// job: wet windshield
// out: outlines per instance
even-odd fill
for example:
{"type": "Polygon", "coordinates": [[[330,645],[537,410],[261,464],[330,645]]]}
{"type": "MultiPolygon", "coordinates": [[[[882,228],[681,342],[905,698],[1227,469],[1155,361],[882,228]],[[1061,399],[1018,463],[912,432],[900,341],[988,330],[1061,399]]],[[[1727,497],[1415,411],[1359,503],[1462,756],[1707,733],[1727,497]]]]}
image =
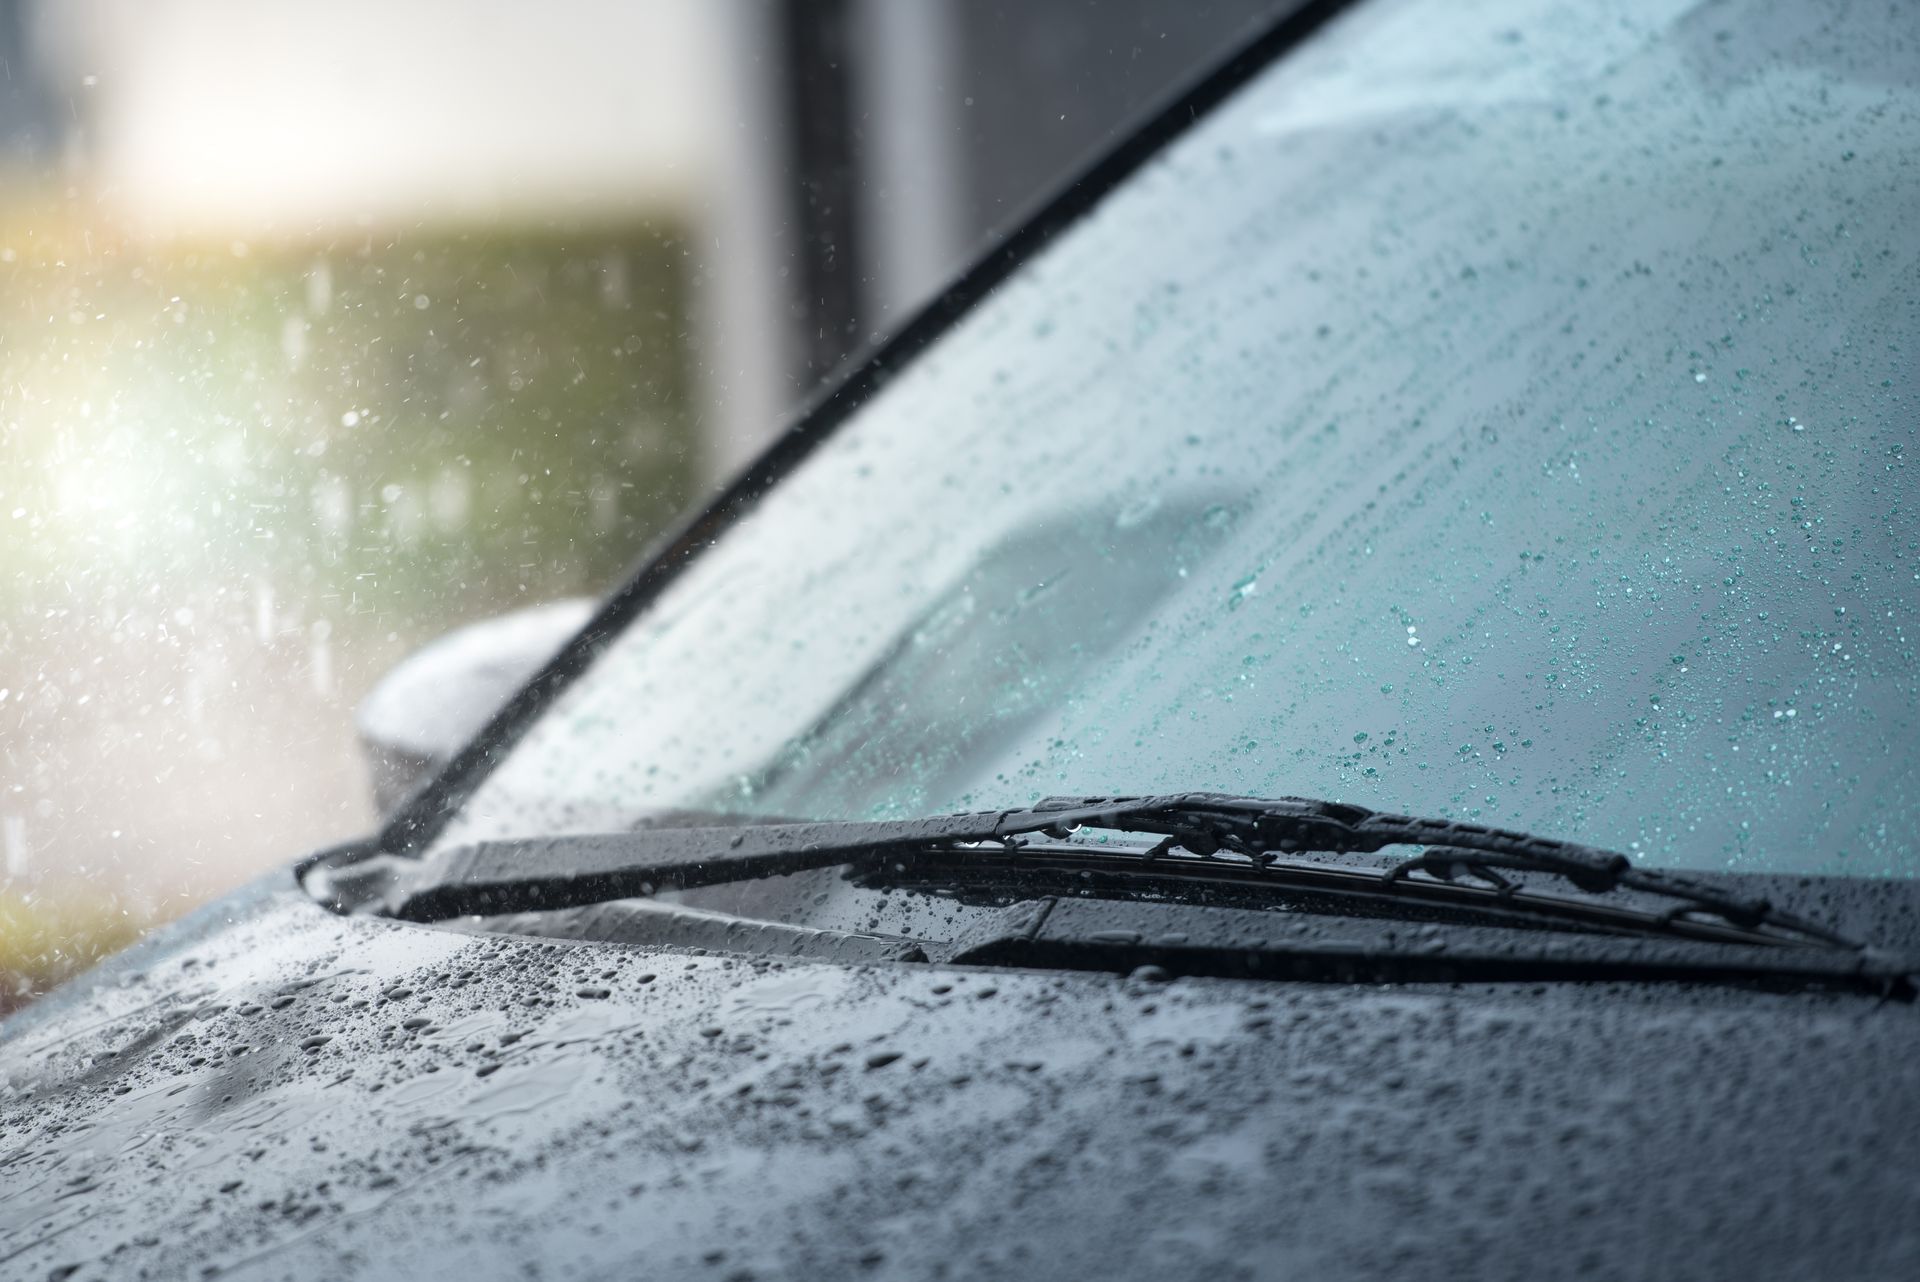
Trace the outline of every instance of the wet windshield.
{"type": "Polygon", "coordinates": [[[1920,806],[1914,371],[1920,343],[1920,9],[1779,1],[1490,4],[1434,21],[1430,3],[1363,4],[1201,121],[900,374],[684,572],[522,739],[438,840],[622,827],[672,807],[813,818],[881,818],[1024,804],[1050,793],[1214,791],[1312,795],[1516,827],[1626,850],[1659,865],[1911,876],[1920,806]]]}

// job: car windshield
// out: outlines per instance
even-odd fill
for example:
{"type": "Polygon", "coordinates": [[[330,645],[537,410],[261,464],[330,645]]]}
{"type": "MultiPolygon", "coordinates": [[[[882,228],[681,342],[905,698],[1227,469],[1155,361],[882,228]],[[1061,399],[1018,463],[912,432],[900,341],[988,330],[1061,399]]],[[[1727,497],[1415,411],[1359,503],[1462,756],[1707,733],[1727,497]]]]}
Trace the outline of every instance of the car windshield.
{"type": "Polygon", "coordinates": [[[908,817],[1115,791],[1315,795],[1586,840],[1661,866],[1912,876],[1920,805],[1920,534],[1913,479],[1920,332],[1920,7],[1780,0],[1455,4],[1381,0],[1356,7],[1238,90],[1014,273],[689,563],[524,734],[441,831],[436,842],[626,827],[676,808],[813,818],[908,817]]]}

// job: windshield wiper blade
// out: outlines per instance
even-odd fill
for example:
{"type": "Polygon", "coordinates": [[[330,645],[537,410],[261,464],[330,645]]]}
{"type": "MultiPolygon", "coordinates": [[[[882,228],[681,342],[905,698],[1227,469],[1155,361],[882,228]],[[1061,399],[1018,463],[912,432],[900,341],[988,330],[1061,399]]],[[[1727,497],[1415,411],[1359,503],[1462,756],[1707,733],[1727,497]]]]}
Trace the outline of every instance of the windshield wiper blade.
{"type": "MultiPolygon", "coordinates": [[[[1506,896],[1515,889],[1509,873],[1551,874],[1592,895],[1625,890],[1672,901],[1654,925],[1706,917],[1786,942],[1859,951],[1867,945],[1761,899],[1745,898],[1672,874],[1636,867],[1625,855],[1601,848],[1454,820],[1394,814],[1331,801],[1292,797],[1261,799],[1212,792],[1154,796],[1052,797],[1026,808],[899,821],[820,822],[670,829],[481,842],[448,850],[423,861],[389,858],[377,878],[377,907],[400,919],[428,921],[467,915],[550,910],[869,861],[950,863],[981,843],[998,842],[1008,849],[983,852],[1003,861],[1029,835],[1064,837],[1081,826],[1149,834],[1165,838],[1140,858],[1143,872],[1186,851],[1167,872],[1188,877],[1222,854],[1238,857],[1236,871],[1300,853],[1363,854],[1403,845],[1425,848],[1377,876],[1383,891],[1417,873],[1443,880],[1469,875],[1506,896]]],[[[1524,898],[1503,899],[1524,910],[1524,898]]]]}

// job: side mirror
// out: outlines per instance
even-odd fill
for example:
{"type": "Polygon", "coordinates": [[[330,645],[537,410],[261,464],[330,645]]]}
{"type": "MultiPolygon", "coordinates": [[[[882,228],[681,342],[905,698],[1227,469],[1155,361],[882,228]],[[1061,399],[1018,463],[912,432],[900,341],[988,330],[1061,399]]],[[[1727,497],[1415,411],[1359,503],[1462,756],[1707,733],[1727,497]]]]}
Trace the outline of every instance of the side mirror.
{"type": "Polygon", "coordinates": [[[570,598],[492,618],[448,632],[405,658],[384,676],[355,710],[356,728],[369,773],[374,802],[380,817],[386,818],[418,783],[441,768],[485,723],[589,618],[598,602],[588,599],[570,598]]]}

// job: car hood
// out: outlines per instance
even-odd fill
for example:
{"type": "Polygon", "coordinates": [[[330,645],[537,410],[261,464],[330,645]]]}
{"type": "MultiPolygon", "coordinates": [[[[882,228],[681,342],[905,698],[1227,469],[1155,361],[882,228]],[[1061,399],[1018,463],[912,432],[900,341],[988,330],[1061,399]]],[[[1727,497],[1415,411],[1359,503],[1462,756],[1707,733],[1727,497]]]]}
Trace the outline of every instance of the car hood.
{"type": "Polygon", "coordinates": [[[1867,998],[1629,985],[1381,987],[1145,979],[909,965],[859,967],[489,936],[327,914],[281,873],[180,923],[0,1026],[0,1274],[21,1277],[355,1278],[908,1276],[1369,1277],[1412,1267],[1419,1275],[1910,1276],[1920,1269],[1920,1031],[1914,1007],[1867,998]]]}

